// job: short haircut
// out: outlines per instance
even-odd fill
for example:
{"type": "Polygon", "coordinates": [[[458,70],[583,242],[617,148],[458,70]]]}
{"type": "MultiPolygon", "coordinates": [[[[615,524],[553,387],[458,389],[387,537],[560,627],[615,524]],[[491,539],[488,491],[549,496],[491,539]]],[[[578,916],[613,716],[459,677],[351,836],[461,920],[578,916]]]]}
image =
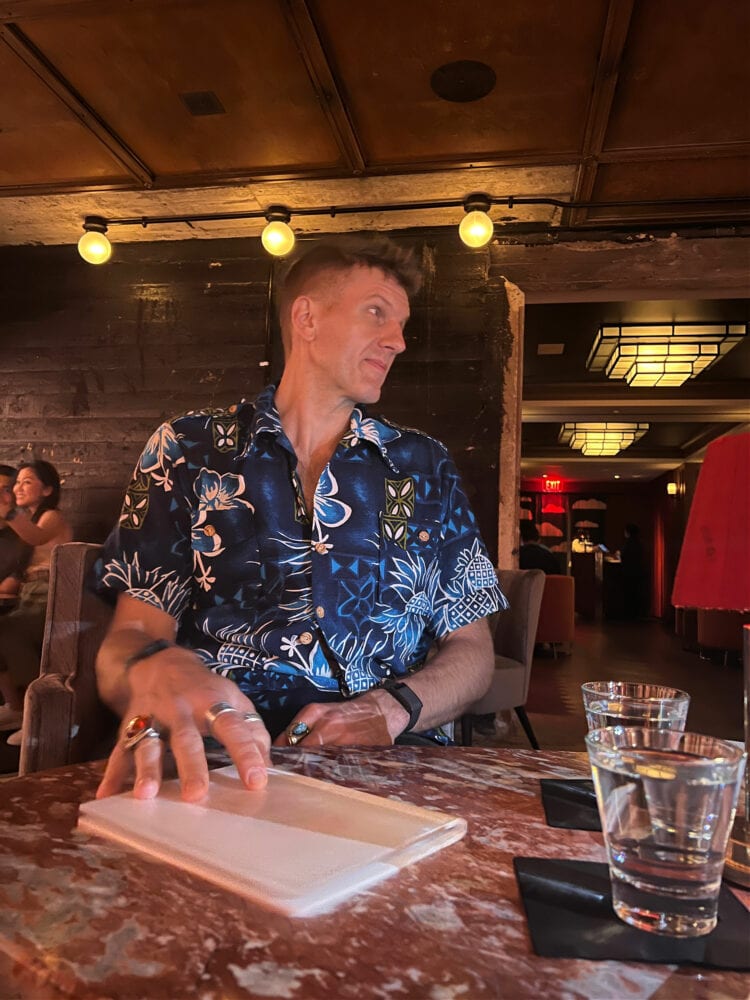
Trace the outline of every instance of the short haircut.
{"type": "Polygon", "coordinates": [[[17,474],[17,469],[9,465],[5,464],[0,464],[0,476],[8,477],[15,481],[17,474]]]}
{"type": "Polygon", "coordinates": [[[539,541],[539,533],[537,528],[533,521],[527,520],[522,520],[520,523],[520,535],[522,542],[526,543],[531,542],[539,541]]]}
{"type": "Polygon", "coordinates": [[[340,275],[356,267],[366,267],[380,270],[399,284],[410,299],[419,291],[422,281],[422,274],[413,251],[403,248],[385,236],[353,236],[317,243],[292,264],[283,280],[279,296],[279,317],[285,354],[289,354],[291,325],[290,321],[292,304],[300,296],[312,290],[322,275],[340,275]]]}

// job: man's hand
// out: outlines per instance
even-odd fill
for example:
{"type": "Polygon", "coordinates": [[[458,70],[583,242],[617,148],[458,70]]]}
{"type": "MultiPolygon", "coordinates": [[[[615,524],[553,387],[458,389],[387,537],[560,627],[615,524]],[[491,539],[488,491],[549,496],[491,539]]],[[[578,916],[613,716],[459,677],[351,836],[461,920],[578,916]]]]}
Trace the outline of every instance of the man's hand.
{"type": "Polygon", "coordinates": [[[225,746],[244,784],[250,789],[263,788],[267,782],[270,736],[262,723],[244,720],[243,715],[255,711],[252,703],[233,682],[214,673],[205,666],[196,654],[182,647],[171,646],[135,663],[126,674],[124,660],[155,638],[173,638],[175,623],[168,615],[131,597],[121,595],[110,631],[101,648],[97,662],[97,672],[101,696],[123,717],[119,739],[110,757],[97,794],[99,798],[119,792],[134,771],[134,794],[141,799],[155,797],[160,787],[165,746],[163,740],[144,739],[132,750],[125,750],[123,735],[129,721],[137,715],[153,717],[154,725],[164,732],[175,759],[183,797],[187,801],[199,801],[208,792],[208,768],[201,736],[209,734],[206,711],[219,702],[227,703],[238,711],[222,713],[215,722],[210,733],[225,746]]]}
{"type": "Polygon", "coordinates": [[[307,747],[315,745],[338,745],[391,746],[408,722],[409,716],[405,709],[383,690],[375,689],[354,700],[337,703],[311,703],[301,710],[287,729],[274,740],[274,746],[289,746],[287,733],[296,723],[305,723],[311,732],[298,742],[307,747]]]}
{"type": "MultiPolygon", "coordinates": [[[[459,718],[465,709],[485,693],[491,680],[494,665],[493,648],[487,621],[483,619],[464,626],[447,635],[440,643],[439,651],[419,671],[400,678],[411,687],[424,705],[415,729],[419,732],[459,718]]],[[[354,700],[338,703],[310,704],[302,708],[289,727],[273,743],[279,746],[289,745],[288,730],[297,723],[304,722],[311,732],[298,741],[300,745],[308,746],[320,744],[390,746],[409,724],[409,713],[386,689],[377,686],[354,700]]]]}
{"type": "Polygon", "coordinates": [[[165,746],[162,740],[143,739],[133,751],[125,749],[123,734],[129,720],[137,715],[152,716],[157,727],[165,732],[176,763],[183,799],[197,802],[208,792],[208,769],[202,739],[209,732],[205,712],[217,702],[226,702],[236,709],[236,713],[222,713],[216,720],[211,733],[224,745],[235,764],[242,781],[250,789],[262,788],[267,783],[270,737],[263,723],[246,721],[242,714],[254,712],[254,707],[234,683],[211,672],[188,650],[173,646],[135,665],[129,673],[131,696],[123,717],[119,740],[109,759],[97,796],[101,798],[119,792],[135,769],[134,795],[139,798],[152,798],[159,792],[165,746]]]}

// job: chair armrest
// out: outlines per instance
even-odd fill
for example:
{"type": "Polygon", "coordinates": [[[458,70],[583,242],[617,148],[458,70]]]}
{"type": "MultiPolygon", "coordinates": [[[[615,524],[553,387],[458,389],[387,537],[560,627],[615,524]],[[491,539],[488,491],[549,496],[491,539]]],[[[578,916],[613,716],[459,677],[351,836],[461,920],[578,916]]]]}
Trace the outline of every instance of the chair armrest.
{"type": "Polygon", "coordinates": [[[56,674],[47,674],[36,678],[28,687],[25,695],[23,737],[20,756],[19,776],[68,763],[73,720],[74,694],[66,685],[64,677],[56,674]]]}

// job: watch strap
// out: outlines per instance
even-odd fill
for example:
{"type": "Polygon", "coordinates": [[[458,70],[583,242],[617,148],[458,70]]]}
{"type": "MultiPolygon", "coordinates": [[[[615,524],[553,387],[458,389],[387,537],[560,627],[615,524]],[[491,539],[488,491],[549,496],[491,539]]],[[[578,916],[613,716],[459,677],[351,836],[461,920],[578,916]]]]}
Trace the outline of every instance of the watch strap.
{"type": "Polygon", "coordinates": [[[382,685],[394,699],[398,701],[409,714],[409,720],[407,725],[403,732],[409,732],[416,726],[423,708],[423,703],[412,689],[404,683],[394,678],[389,678],[382,685]]]}
{"type": "Polygon", "coordinates": [[[130,656],[125,660],[124,665],[126,672],[130,670],[136,663],[151,656],[165,649],[173,647],[175,643],[165,639],[157,639],[151,641],[130,656]]]}

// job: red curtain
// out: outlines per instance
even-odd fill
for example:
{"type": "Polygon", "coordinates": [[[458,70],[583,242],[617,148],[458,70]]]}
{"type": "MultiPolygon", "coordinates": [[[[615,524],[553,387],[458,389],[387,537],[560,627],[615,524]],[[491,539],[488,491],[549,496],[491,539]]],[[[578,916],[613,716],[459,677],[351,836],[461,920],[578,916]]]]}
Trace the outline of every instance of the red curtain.
{"type": "Polygon", "coordinates": [[[719,438],[708,447],[698,480],[679,560],[672,596],[673,606],[742,611],[750,611],[750,432],[719,438]]]}

